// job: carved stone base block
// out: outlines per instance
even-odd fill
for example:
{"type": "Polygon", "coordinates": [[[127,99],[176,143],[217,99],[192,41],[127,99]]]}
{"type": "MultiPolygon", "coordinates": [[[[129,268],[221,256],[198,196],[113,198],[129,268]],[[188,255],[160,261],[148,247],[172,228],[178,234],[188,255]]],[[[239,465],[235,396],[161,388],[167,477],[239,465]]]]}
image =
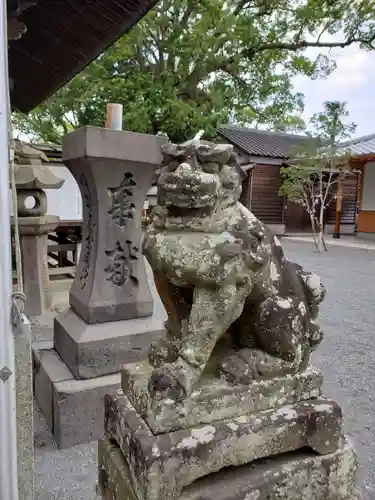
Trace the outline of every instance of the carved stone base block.
{"type": "Polygon", "coordinates": [[[191,396],[178,403],[170,399],[158,401],[149,397],[148,384],[153,369],[146,359],[137,363],[125,365],[122,374],[122,389],[135,409],[145,420],[152,431],[157,434],[199,425],[284,405],[290,403],[316,398],[320,396],[323,378],[320,370],[310,367],[305,371],[296,375],[290,375],[267,380],[254,381],[251,386],[237,385],[230,385],[226,380],[217,378],[213,373],[208,370],[199,382],[191,396]]]}
{"type": "Polygon", "coordinates": [[[54,319],[54,348],[77,379],[87,379],[119,372],[125,363],[132,363],[145,357],[150,343],[160,338],[164,333],[164,326],[161,320],[154,316],[147,318],[139,318],[128,320],[94,324],[88,324],[69,307],[54,319]]]}
{"type": "Polygon", "coordinates": [[[335,402],[323,399],[317,399],[298,402],[271,409],[243,415],[198,426],[163,434],[155,435],[120,389],[115,397],[105,396],[105,425],[106,437],[115,441],[119,447],[128,465],[132,484],[139,500],[175,500],[179,498],[183,489],[202,477],[207,476],[228,467],[235,467],[250,463],[256,460],[297,450],[306,447],[320,454],[334,453],[342,445],[341,420],[341,409],[335,402]]]}
{"type": "MultiPolygon", "coordinates": [[[[260,460],[243,466],[222,470],[198,480],[184,489],[178,499],[183,500],[334,500],[361,500],[356,495],[353,487],[355,474],[357,466],[355,454],[350,443],[346,439],[341,447],[332,454],[320,456],[307,451],[290,453],[267,459],[260,460]]],[[[106,439],[99,442],[99,485],[103,500],[144,500],[143,496],[136,495],[133,488],[129,467],[119,447],[106,439]]],[[[164,479],[161,475],[159,481],[164,479]]],[[[167,482],[169,477],[164,477],[167,482]]]]}
{"type": "Polygon", "coordinates": [[[94,378],[90,380],[76,380],[72,374],[53,348],[52,342],[40,342],[33,345],[34,394],[48,426],[52,433],[59,448],[65,448],[102,438],[104,434],[104,394],[114,394],[120,385],[120,373],[94,378]]]}

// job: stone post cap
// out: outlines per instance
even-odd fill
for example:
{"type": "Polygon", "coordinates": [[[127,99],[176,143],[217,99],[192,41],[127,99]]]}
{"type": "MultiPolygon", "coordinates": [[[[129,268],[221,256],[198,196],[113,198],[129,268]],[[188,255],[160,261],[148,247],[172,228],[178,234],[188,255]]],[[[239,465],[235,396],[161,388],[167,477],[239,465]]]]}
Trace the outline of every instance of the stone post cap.
{"type": "Polygon", "coordinates": [[[115,159],[128,161],[136,163],[159,165],[162,160],[161,145],[167,142],[167,138],[160,136],[108,129],[90,126],[85,126],[66,135],[63,140],[63,162],[83,157],[115,159]]]}

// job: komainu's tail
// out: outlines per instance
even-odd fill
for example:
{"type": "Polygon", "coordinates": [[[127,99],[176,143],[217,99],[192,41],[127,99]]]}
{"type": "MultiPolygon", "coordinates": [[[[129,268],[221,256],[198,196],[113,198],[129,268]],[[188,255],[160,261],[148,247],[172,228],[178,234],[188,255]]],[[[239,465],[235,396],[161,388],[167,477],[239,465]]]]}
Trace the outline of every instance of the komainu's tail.
{"type": "MultiPolygon", "coordinates": [[[[304,286],[307,300],[310,307],[313,308],[317,307],[321,304],[324,299],[326,294],[326,290],[324,286],[321,281],[320,277],[314,273],[308,272],[301,268],[301,270],[298,270],[299,274],[304,286]]],[[[314,319],[317,316],[313,313],[314,319]]]]}
{"type": "Polygon", "coordinates": [[[326,290],[319,276],[314,273],[307,272],[301,267],[298,272],[304,287],[310,313],[309,344],[312,349],[318,345],[323,340],[323,332],[319,325],[315,321],[318,315],[319,306],[323,301],[326,294],[326,290]]]}

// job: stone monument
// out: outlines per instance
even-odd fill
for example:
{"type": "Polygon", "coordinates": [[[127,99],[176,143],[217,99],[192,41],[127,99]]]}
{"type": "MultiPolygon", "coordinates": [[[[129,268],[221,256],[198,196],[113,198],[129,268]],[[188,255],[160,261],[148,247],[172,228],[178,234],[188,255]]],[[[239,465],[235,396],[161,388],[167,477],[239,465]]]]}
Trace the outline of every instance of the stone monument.
{"type": "Polygon", "coordinates": [[[242,175],[232,146],[193,141],[180,145],[169,144],[163,146],[164,159],[158,174],[158,204],[144,242],[144,251],[153,269],[158,290],[168,313],[165,338],[150,345],[148,360],[124,366],[121,389],[106,398],[105,420],[106,436],[99,444],[99,485],[105,499],[129,500],[352,500],[354,493],[354,479],[357,466],[354,450],[342,431],[342,416],[339,404],[321,395],[322,373],[309,365],[310,352],[322,341],[322,331],[316,322],[319,305],[324,298],[325,290],[318,276],[287,260],[279,242],[253,214],[239,203],[242,175]]]}
{"type": "Polygon", "coordinates": [[[62,447],[97,439],[103,435],[103,401],[105,393],[114,392],[120,385],[120,372],[124,363],[133,362],[146,357],[149,344],[164,334],[163,321],[153,314],[153,301],[146,276],[141,246],[142,236],[141,213],[146,195],[162,157],[160,147],[166,140],[162,137],[87,126],[66,135],[63,142],[63,160],[78,183],[83,199],[83,224],[82,247],[76,274],[69,296],[70,307],[54,318],[54,345],[40,345],[35,348],[35,391],[37,398],[58,445],[62,447]]]}
{"type": "Polygon", "coordinates": [[[52,306],[52,297],[50,288],[47,255],[48,233],[53,231],[59,223],[59,217],[54,215],[47,215],[47,197],[44,189],[58,189],[64,184],[65,180],[59,178],[53,174],[47,165],[48,159],[44,153],[16,140],[15,153],[15,179],[17,192],[18,222],[23,268],[24,287],[26,296],[25,310],[26,316],[36,316],[45,313],[52,306]],[[33,201],[34,206],[28,208],[27,201],[33,201]]]}

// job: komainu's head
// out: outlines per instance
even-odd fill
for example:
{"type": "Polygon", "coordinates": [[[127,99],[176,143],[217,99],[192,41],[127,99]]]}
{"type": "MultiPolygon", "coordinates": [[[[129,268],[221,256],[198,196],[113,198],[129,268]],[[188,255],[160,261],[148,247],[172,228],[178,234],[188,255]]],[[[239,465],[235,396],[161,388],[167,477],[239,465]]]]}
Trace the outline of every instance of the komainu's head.
{"type": "Polygon", "coordinates": [[[163,161],[158,174],[158,204],[168,209],[171,214],[181,212],[197,211],[204,213],[211,213],[219,208],[224,208],[238,201],[241,193],[241,185],[244,174],[238,163],[237,156],[233,150],[233,146],[225,144],[215,144],[204,141],[190,141],[181,145],[168,143],[162,146],[163,161]]]}

